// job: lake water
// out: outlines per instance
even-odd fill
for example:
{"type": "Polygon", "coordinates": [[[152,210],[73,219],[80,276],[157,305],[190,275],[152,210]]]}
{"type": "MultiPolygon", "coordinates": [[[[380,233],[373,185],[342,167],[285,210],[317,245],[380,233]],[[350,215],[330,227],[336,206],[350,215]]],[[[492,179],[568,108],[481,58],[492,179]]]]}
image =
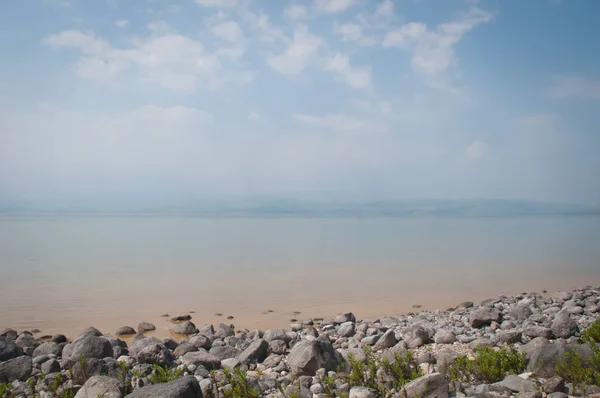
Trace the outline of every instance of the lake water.
{"type": "Polygon", "coordinates": [[[32,217],[0,219],[0,330],[9,327],[19,330],[37,328],[44,334],[64,333],[72,337],[91,324],[109,334],[122,325],[136,326],[142,320],[156,323],[158,335],[166,335],[167,322],[160,314],[179,315],[192,312],[195,324],[227,322],[242,328],[285,326],[291,318],[301,319],[350,311],[362,319],[405,313],[418,303],[423,309],[446,308],[466,300],[475,301],[500,294],[564,290],[583,285],[600,286],[600,218],[559,217],[506,219],[412,218],[378,219],[279,218],[267,219],[237,218],[174,218],[32,217]]]}

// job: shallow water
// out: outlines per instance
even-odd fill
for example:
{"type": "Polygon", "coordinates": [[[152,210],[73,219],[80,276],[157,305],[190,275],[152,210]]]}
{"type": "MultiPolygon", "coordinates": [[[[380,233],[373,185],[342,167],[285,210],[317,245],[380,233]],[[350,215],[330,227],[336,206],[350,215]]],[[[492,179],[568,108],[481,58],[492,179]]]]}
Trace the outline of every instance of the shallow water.
{"type": "Polygon", "coordinates": [[[211,219],[207,218],[33,217],[0,219],[0,328],[41,329],[43,334],[62,333],[72,336],[92,324],[108,334],[124,325],[136,326],[142,320],[156,323],[158,335],[166,335],[167,320],[161,314],[181,315],[192,311],[195,324],[227,322],[242,328],[285,326],[290,319],[334,315],[343,311],[353,311],[358,318],[367,319],[408,312],[414,304],[422,305],[422,309],[446,308],[465,300],[478,300],[497,295],[531,291],[571,289],[581,285],[600,285],[600,218],[563,217],[506,219],[410,218],[379,219],[285,218],[262,219],[242,218],[211,219]]]}

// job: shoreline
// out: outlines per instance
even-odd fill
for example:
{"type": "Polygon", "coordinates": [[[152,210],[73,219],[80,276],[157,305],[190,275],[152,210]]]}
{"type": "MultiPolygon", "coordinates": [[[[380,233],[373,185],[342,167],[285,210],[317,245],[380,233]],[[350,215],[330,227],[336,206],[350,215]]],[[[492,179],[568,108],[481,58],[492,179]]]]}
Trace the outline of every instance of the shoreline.
{"type": "Polygon", "coordinates": [[[174,314],[178,319],[169,319],[171,336],[159,339],[152,334],[155,325],[141,323],[136,328],[122,329],[127,335],[115,337],[90,326],[77,337],[58,334],[39,340],[42,331],[36,334],[8,329],[0,332],[0,383],[9,381],[11,391],[24,398],[27,385],[45,393],[44,397],[59,397],[61,392],[70,391],[78,398],[95,397],[97,393],[117,397],[173,396],[170,391],[189,390],[189,397],[219,398],[237,382],[229,372],[238,369],[243,375],[244,384],[258,395],[282,398],[342,396],[372,398],[385,395],[427,398],[477,396],[490,392],[503,393],[495,396],[540,398],[536,391],[552,389],[553,397],[575,396],[580,387],[589,393],[600,393],[600,386],[570,384],[568,369],[560,383],[555,383],[561,361],[568,349],[585,354],[586,344],[580,344],[581,335],[593,324],[600,344],[600,287],[585,286],[567,291],[496,296],[477,303],[462,301],[447,309],[429,311],[418,307],[404,315],[380,317],[366,322],[352,313],[342,313],[332,317],[307,318],[298,313],[295,322],[265,330],[231,327],[225,317],[219,325],[194,323],[194,314],[174,314]],[[484,380],[478,373],[463,374],[456,381],[448,369],[462,357],[474,363],[481,354],[513,357],[513,367],[484,380]],[[381,372],[396,372],[384,362],[401,360],[411,369],[410,377],[399,384],[384,377],[367,383],[369,366],[378,366],[381,372]],[[364,381],[352,380],[351,373],[364,372],[364,381]]]}

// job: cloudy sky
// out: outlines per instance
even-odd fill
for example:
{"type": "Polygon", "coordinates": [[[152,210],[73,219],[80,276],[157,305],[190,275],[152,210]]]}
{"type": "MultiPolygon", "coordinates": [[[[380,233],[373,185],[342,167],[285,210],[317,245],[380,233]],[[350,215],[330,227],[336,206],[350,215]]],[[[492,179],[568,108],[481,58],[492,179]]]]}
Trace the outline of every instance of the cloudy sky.
{"type": "Polygon", "coordinates": [[[516,1],[358,0],[6,0],[0,8],[0,200],[59,201],[113,200],[150,201],[155,197],[183,201],[209,197],[285,196],[347,198],[515,198],[587,203],[600,203],[600,52],[598,48],[600,3],[594,0],[567,1],[547,0],[516,1]]]}

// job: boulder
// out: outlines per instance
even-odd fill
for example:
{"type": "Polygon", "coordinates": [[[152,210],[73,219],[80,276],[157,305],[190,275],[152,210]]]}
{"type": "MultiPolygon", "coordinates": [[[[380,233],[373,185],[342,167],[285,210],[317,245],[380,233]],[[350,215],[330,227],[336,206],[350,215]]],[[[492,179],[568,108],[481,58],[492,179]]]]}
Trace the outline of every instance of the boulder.
{"type": "Polygon", "coordinates": [[[197,366],[201,365],[210,370],[215,370],[220,368],[221,363],[221,359],[217,358],[216,356],[212,355],[202,349],[201,351],[188,352],[181,357],[182,363],[186,365],[193,365],[197,366]]]}
{"type": "Polygon", "coordinates": [[[268,353],[271,354],[277,354],[282,355],[286,353],[287,351],[287,345],[285,341],[279,340],[273,340],[268,343],[268,353]]]}
{"type": "Polygon", "coordinates": [[[32,358],[28,356],[18,356],[20,357],[13,358],[1,363],[0,364],[0,383],[6,382],[10,383],[16,380],[25,381],[31,376],[32,372],[32,358]]]}
{"type": "Polygon", "coordinates": [[[236,358],[241,352],[240,350],[234,347],[227,345],[223,346],[220,346],[212,347],[209,351],[210,354],[213,355],[221,360],[223,360],[229,358],[236,358]]]}
{"type": "Polygon", "coordinates": [[[291,342],[291,337],[282,329],[269,329],[265,331],[263,335],[263,339],[268,342],[276,340],[280,340],[284,341],[289,344],[290,340],[291,342]]]}
{"type": "Polygon", "coordinates": [[[342,356],[333,347],[331,343],[323,341],[314,341],[304,340],[294,345],[287,358],[287,363],[291,371],[298,376],[308,375],[309,376],[314,376],[317,370],[323,368],[327,371],[336,371],[343,362],[342,356]]]}
{"type": "Polygon", "coordinates": [[[527,346],[523,347],[526,354],[529,369],[537,375],[544,378],[552,377],[556,375],[555,367],[555,363],[563,360],[565,353],[575,351],[581,356],[583,360],[588,360],[593,353],[590,347],[586,345],[553,343],[545,343],[541,343],[531,347],[527,347],[530,343],[527,346]]]}
{"type": "Polygon", "coordinates": [[[189,352],[198,351],[197,347],[191,344],[187,343],[182,343],[173,351],[173,355],[177,358],[182,356],[189,352]]]}
{"type": "Polygon", "coordinates": [[[128,326],[124,326],[117,329],[118,330],[114,333],[118,336],[123,335],[131,335],[136,334],[136,332],[132,327],[128,326]]]}
{"type": "Polygon", "coordinates": [[[43,343],[34,349],[32,356],[35,357],[43,355],[49,355],[51,354],[56,356],[60,356],[62,352],[62,348],[59,344],[52,342],[45,342],[47,343],[43,343]]]}
{"type": "Polygon", "coordinates": [[[198,333],[198,331],[193,323],[189,321],[184,322],[172,325],[169,329],[172,333],[183,335],[189,335],[198,333]]]}
{"type": "Polygon", "coordinates": [[[61,367],[59,361],[53,358],[46,361],[45,361],[40,365],[40,369],[44,374],[48,374],[52,373],[59,372],[61,371],[61,367]]]}
{"type": "Polygon", "coordinates": [[[520,392],[518,393],[527,392],[536,392],[536,385],[533,381],[525,379],[519,376],[515,375],[508,375],[505,379],[495,384],[496,385],[507,388],[513,392],[520,392]]]}
{"type": "Polygon", "coordinates": [[[12,341],[8,340],[4,337],[0,337],[0,362],[6,361],[10,359],[18,357],[23,355],[23,350],[17,345],[12,341]]]}
{"type": "Polygon", "coordinates": [[[126,396],[129,398],[202,398],[203,396],[199,383],[194,376],[185,376],[168,383],[145,386],[135,390],[130,394],[126,396]]]}
{"type": "Polygon", "coordinates": [[[172,353],[161,342],[147,345],[135,353],[135,357],[139,363],[154,364],[162,366],[166,366],[171,365],[174,360],[172,353]]]}
{"type": "Polygon", "coordinates": [[[558,376],[554,376],[546,380],[545,381],[543,385],[543,392],[550,394],[550,393],[559,392],[564,392],[565,390],[565,381],[562,377],[558,376]]]}
{"type": "Polygon", "coordinates": [[[355,333],[355,323],[351,322],[345,322],[340,325],[337,331],[337,334],[342,337],[350,337],[354,335],[355,333]]]}
{"type": "Polygon", "coordinates": [[[259,363],[263,361],[267,357],[269,344],[266,340],[262,339],[258,339],[253,341],[245,350],[238,355],[237,359],[242,363],[259,363]]]}
{"type": "Polygon", "coordinates": [[[419,324],[413,324],[403,331],[403,338],[406,342],[409,348],[416,348],[428,343],[430,337],[428,332],[426,328],[419,324]]]}
{"type": "Polygon", "coordinates": [[[508,344],[522,343],[521,342],[522,338],[522,334],[519,332],[515,330],[511,331],[507,331],[499,333],[496,336],[497,341],[501,343],[508,344]]]}
{"type": "Polygon", "coordinates": [[[234,330],[231,326],[221,323],[217,328],[217,329],[214,334],[215,337],[220,338],[224,338],[235,335],[235,331],[234,330]]]}
{"type": "Polygon", "coordinates": [[[335,317],[333,321],[334,323],[339,325],[344,323],[347,322],[351,322],[355,323],[356,321],[354,314],[350,313],[346,313],[344,314],[340,314],[335,317]]]}
{"type": "Polygon", "coordinates": [[[53,335],[50,341],[59,344],[68,342],[67,341],[67,339],[65,335],[61,334],[56,334],[58,335],[53,335]]]}
{"type": "Polygon", "coordinates": [[[559,302],[564,302],[569,300],[573,297],[572,293],[559,291],[559,292],[554,293],[552,297],[553,300],[559,302]]]}
{"type": "Polygon", "coordinates": [[[381,350],[386,349],[392,347],[396,345],[398,341],[396,340],[395,333],[393,329],[388,329],[381,337],[374,346],[373,349],[376,350],[381,350]]]}
{"type": "Polygon", "coordinates": [[[210,338],[204,335],[200,334],[196,335],[189,338],[188,343],[198,348],[209,349],[211,348],[211,342],[210,338]]]}
{"type": "Polygon", "coordinates": [[[484,307],[480,307],[473,311],[472,311],[469,317],[469,322],[472,328],[479,328],[483,326],[489,326],[493,322],[501,322],[501,314],[497,310],[484,307]]]}
{"type": "Polygon", "coordinates": [[[85,359],[95,358],[100,359],[113,356],[113,348],[109,341],[102,337],[91,334],[91,330],[89,334],[81,336],[72,343],[65,346],[63,350],[62,361],[62,367],[65,369],[72,367],[75,363],[79,361],[82,355],[85,359]]]}
{"type": "Polygon", "coordinates": [[[567,338],[573,335],[578,332],[578,327],[576,322],[570,317],[568,313],[560,311],[556,316],[550,328],[553,334],[557,338],[567,338]]]}
{"type": "Polygon", "coordinates": [[[527,328],[523,330],[523,335],[532,338],[539,337],[543,337],[549,339],[553,338],[553,334],[551,329],[541,326],[532,326],[527,328]]]}
{"type": "Polygon", "coordinates": [[[445,376],[439,373],[432,373],[416,379],[404,386],[405,398],[430,398],[449,397],[449,385],[445,376]]]}
{"type": "Polygon", "coordinates": [[[187,314],[186,315],[182,315],[173,317],[171,318],[171,322],[176,323],[181,322],[188,321],[192,319],[191,315],[187,314]]]}
{"type": "Polygon", "coordinates": [[[142,332],[152,331],[156,329],[155,325],[151,323],[143,321],[144,322],[140,322],[137,327],[138,332],[142,332]]]}
{"type": "Polygon", "coordinates": [[[380,396],[379,395],[376,390],[370,388],[364,387],[352,387],[349,392],[349,398],[377,398],[380,396]]]}
{"type": "Polygon", "coordinates": [[[100,396],[104,398],[122,398],[121,385],[118,380],[107,376],[94,376],[89,378],[75,396],[75,398],[96,398],[100,396]]]}
{"type": "Polygon", "coordinates": [[[522,302],[517,305],[516,307],[511,310],[510,315],[515,319],[520,321],[524,321],[528,319],[533,313],[530,307],[530,303],[531,302],[527,301],[526,302],[522,302]]]}
{"type": "Polygon", "coordinates": [[[454,333],[452,331],[444,329],[438,329],[434,337],[434,339],[435,343],[440,344],[452,344],[456,341],[456,337],[454,333]]]}

